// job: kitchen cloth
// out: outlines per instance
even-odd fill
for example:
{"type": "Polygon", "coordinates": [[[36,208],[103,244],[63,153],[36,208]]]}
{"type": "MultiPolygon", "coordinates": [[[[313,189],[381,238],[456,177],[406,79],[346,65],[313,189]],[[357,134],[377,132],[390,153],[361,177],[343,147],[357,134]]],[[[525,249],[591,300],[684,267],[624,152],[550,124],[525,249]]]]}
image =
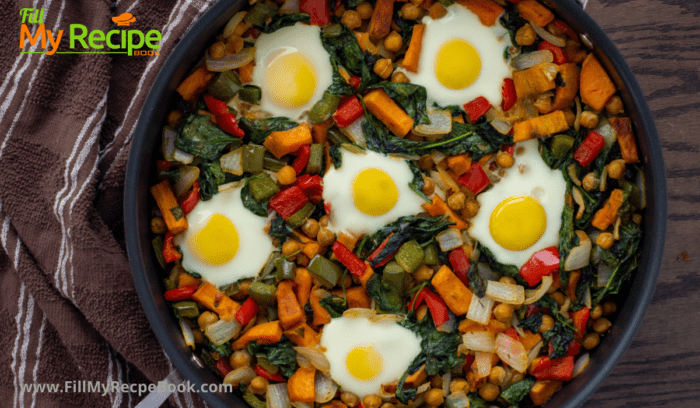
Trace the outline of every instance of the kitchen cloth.
{"type": "MultiPolygon", "coordinates": [[[[171,51],[191,25],[215,0],[123,0],[115,2],[94,0],[6,0],[1,2],[0,49],[0,272],[0,407],[134,407],[145,395],[123,392],[92,393],[23,391],[22,384],[60,384],[82,381],[130,384],[152,384],[164,379],[173,368],[152,331],[138,299],[126,255],[122,215],[123,185],[129,147],[141,108],[153,81],[171,51]],[[163,37],[158,56],[133,56],[114,54],[63,54],[71,51],[69,37],[70,24],[82,24],[89,30],[159,30],[163,37]],[[56,55],[42,54],[41,40],[18,50],[23,8],[43,9],[43,26],[55,35],[64,30],[56,55]],[[133,18],[126,27],[111,20],[128,12],[133,18]]],[[[174,393],[164,406],[187,408],[206,406],[196,393],[174,393]]],[[[25,22],[33,35],[41,25],[25,22]]]]}

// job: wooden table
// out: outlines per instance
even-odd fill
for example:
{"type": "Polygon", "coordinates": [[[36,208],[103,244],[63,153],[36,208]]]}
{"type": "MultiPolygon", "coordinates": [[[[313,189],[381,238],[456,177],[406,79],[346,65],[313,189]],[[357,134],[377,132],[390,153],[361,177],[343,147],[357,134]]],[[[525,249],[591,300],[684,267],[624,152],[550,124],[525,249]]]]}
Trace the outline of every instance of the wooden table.
{"type": "Polygon", "coordinates": [[[609,377],[584,407],[610,408],[615,407],[653,407],[700,408],[700,271],[700,163],[700,0],[590,0],[586,9],[610,37],[625,58],[639,82],[653,114],[663,150],[668,184],[668,223],[662,268],[653,300],[632,345],[609,377]],[[682,252],[689,254],[690,260],[678,260],[682,252]]]}

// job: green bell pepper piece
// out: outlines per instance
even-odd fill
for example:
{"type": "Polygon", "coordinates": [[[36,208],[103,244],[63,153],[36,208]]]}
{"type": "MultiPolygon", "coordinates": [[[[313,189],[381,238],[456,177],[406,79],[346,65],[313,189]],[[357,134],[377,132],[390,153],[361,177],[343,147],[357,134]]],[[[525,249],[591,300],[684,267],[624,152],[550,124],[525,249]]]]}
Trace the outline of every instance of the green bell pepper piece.
{"type": "Polygon", "coordinates": [[[384,272],[394,273],[398,273],[399,272],[404,273],[404,268],[395,261],[390,261],[392,262],[387,263],[384,268],[384,272]]]}
{"type": "Polygon", "coordinates": [[[176,265],[172,269],[168,278],[164,279],[164,283],[166,291],[169,290],[174,289],[178,287],[180,273],[184,270],[182,268],[176,265]]]}
{"type": "MultiPolygon", "coordinates": [[[[385,303],[393,306],[389,312],[397,312],[403,308],[404,304],[404,289],[406,282],[407,274],[402,270],[393,270],[393,268],[389,270],[385,268],[382,274],[381,283],[382,283],[383,293],[385,297],[385,303]]],[[[400,269],[400,267],[397,263],[398,269],[400,269]]]]}
{"type": "Polygon", "coordinates": [[[251,285],[249,291],[249,296],[253,298],[258,304],[265,306],[274,306],[276,299],[276,287],[259,281],[254,281],[251,285]]]}
{"type": "Polygon", "coordinates": [[[283,167],[288,164],[288,160],[278,159],[266,152],[264,156],[263,163],[263,167],[264,169],[276,172],[280,170],[283,167]]]}
{"type": "Polygon", "coordinates": [[[154,250],[156,257],[157,260],[161,267],[164,268],[166,264],[162,254],[163,250],[164,240],[162,235],[157,235],[152,241],[152,246],[154,250]]]}
{"type": "Polygon", "coordinates": [[[213,82],[207,87],[207,92],[217,99],[226,102],[230,101],[235,95],[238,92],[242,89],[241,81],[237,73],[231,69],[217,74],[213,82]]]}
{"type": "Polygon", "coordinates": [[[307,267],[308,271],[315,275],[325,288],[331,288],[336,285],[343,273],[343,268],[334,262],[320,255],[315,255],[307,267]]]}
{"type": "Polygon", "coordinates": [[[309,174],[318,174],[322,172],[323,165],[324,159],[324,148],[323,144],[312,144],[310,147],[310,153],[309,160],[306,167],[306,172],[309,174]]]}
{"type": "Polygon", "coordinates": [[[408,273],[413,273],[423,264],[424,256],[424,252],[418,241],[413,240],[403,244],[399,249],[395,257],[396,262],[403,267],[404,271],[408,273]]]}
{"type": "Polygon", "coordinates": [[[262,401],[251,392],[250,391],[246,391],[243,396],[244,401],[249,404],[252,408],[267,408],[267,403],[264,401],[262,401]]]}
{"type": "Polygon", "coordinates": [[[300,227],[313,213],[316,207],[311,202],[307,202],[303,207],[287,219],[286,222],[291,228],[295,228],[300,227]]]}
{"type": "Polygon", "coordinates": [[[245,85],[238,93],[240,99],[246,102],[253,104],[258,104],[261,98],[261,91],[260,87],[252,85],[245,85]]]}
{"type": "Polygon", "coordinates": [[[173,304],[173,308],[174,307],[178,314],[182,317],[194,318],[199,316],[200,313],[198,308],[196,302],[192,301],[181,301],[173,304]]]}
{"type": "Polygon", "coordinates": [[[268,3],[258,2],[248,11],[243,20],[247,23],[261,27],[265,27],[265,21],[267,17],[272,17],[276,15],[280,7],[271,2],[268,3]]]}
{"type": "Polygon", "coordinates": [[[423,259],[424,264],[429,265],[437,265],[438,263],[438,253],[437,246],[434,244],[428,244],[424,249],[424,261],[423,259]]]}
{"type": "Polygon", "coordinates": [[[295,279],[296,264],[287,260],[288,259],[280,258],[275,261],[275,265],[276,269],[275,276],[276,281],[279,282],[286,279],[295,279]]]}
{"type": "Polygon", "coordinates": [[[326,90],[320,100],[316,102],[309,112],[308,117],[310,122],[315,123],[321,123],[329,119],[337,109],[340,101],[340,97],[332,94],[326,90]]]}
{"type": "Polygon", "coordinates": [[[251,194],[257,203],[261,203],[267,201],[279,192],[279,188],[269,175],[264,177],[252,178],[248,179],[248,187],[251,194]]]}
{"type": "Polygon", "coordinates": [[[255,174],[261,173],[263,169],[264,155],[266,150],[264,146],[253,144],[251,143],[244,146],[242,152],[242,166],[244,171],[249,172],[255,174]]]}
{"type": "Polygon", "coordinates": [[[569,151],[573,147],[575,140],[573,137],[566,135],[555,135],[552,140],[551,148],[553,157],[557,160],[564,158],[569,151]]]}
{"type": "Polygon", "coordinates": [[[339,130],[335,128],[327,130],[327,137],[329,141],[333,144],[340,143],[347,143],[351,141],[339,130]]]}

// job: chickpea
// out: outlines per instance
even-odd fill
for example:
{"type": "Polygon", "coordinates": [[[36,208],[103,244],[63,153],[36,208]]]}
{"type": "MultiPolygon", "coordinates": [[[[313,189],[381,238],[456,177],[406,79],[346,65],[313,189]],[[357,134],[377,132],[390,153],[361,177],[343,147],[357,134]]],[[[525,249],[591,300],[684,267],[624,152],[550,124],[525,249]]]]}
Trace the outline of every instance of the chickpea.
{"type": "Polygon", "coordinates": [[[503,323],[510,322],[513,316],[513,309],[510,305],[505,303],[501,303],[494,308],[493,312],[494,316],[498,321],[503,323]]]}
{"type": "Polygon", "coordinates": [[[485,400],[485,401],[490,402],[496,400],[496,399],[500,393],[500,389],[497,385],[490,383],[486,383],[480,387],[478,391],[479,396],[485,400]]]}
{"type": "Polygon", "coordinates": [[[371,17],[373,13],[373,8],[371,4],[369,2],[365,1],[356,6],[356,10],[360,17],[363,20],[371,18],[371,17]]]}
{"type": "Polygon", "coordinates": [[[421,13],[421,9],[416,5],[412,3],[407,3],[402,6],[400,11],[403,18],[409,20],[415,20],[419,18],[421,13]]]}
{"type": "Polygon", "coordinates": [[[199,317],[198,318],[198,323],[200,330],[204,331],[210,324],[216,323],[219,319],[217,314],[209,311],[204,311],[206,312],[201,313],[199,317]]]}
{"type": "Polygon", "coordinates": [[[335,10],[334,12],[334,16],[340,18],[342,17],[346,9],[345,8],[344,4],[340,4],[335,10]]]}
{"type": "Polygon", "coordinates": [[[602,232],[604,233],[599,234],[597,238],[596,239],[596,245],[597,245],[602,249],[606,249],[604,250],[610,249],[614,242],[613,236],[611,233],[607,232],[602,232]]]}
{"type": "Polygon", "coordinates": [[[509,168],[513,166],[514,165],[514,161],[513,157],[509,154],[504,152],[499,152],[496,157],[496,161],[499,167],[504,168],[509,168]]]}
{"type": "Polygon", "coordinates": [[[566,300],[566,297],[562,292],[558,291],[552,294],[551,295],[551,296],[556,302],[559,306],[559,307],[563,306],[566,300]]]}
{"type": "Polygon", "coordinates": [[[425,171],[431,169],[434,164],[432,157],[432,156],[426,154],[426,155],[421,156],[418,161],[418,165],[420,169],[425,171]]]}
{"type": "Polygon", "coordinates": [[[238,350],[233,352],[229,358],[229,362],[232,368],[237,369],[237,368],[246,367],[250,365],[252,360],[250,353],[246,350],[238,350]]]}
{"type": "Polygon", "coordinates": [[[249,290],[252,283],[252,279],[248,279],[248,280],[241,281],[238,285],[238,292],[244,296],[246,296],[249,294],[249,290]]]}
{"type": "Polygon", "coordinates": [[[254,394],[259,395],[265,394],[267,390],[269,384],[268,380],[260,376],[256,376],[251,382],[248,388],[248,390],[254,394]]]}
{"type": "Polygon", "coordinates": [[[488,377],[488,381],[493,384],[498,386],[502,385],[506,378],[507,374],[504,368],[500,366],[496,366],[491,369],[488,377]]]}
{"type": "Polygon", "coordinates": [[[547,25],[547,31],[556,36],[560,37],[566,34],[565,33],[562,29],[561,29],[552,23],[551,23],[547,25]]]}
{"type": "Polygon", "coordinates": [[[178,128],[183,114],[180,110],[174,110],[169,113],[166,121],[169,127],[178,128]]]}
{"type": "Polygon", "coordinates": [[[543,95],[537,98],[534,103],[535,108],[537,109],[539,113],[544,114],[548,113],[552,111],[553,104],[552,97],[543,95]]]}
{"type": "Polygon", "coordinates": [[[393,404],[389,402],[385,402],[387,403],[382,404],[380,408],[395,408],[397,407],[393,404]]]}
{"type": "Polygon", "coordinates": [[[412,275],[416,282],[420,283],[431,279],[433,275],[433,271],[430,267],[426,265],[423,265],[417,269],[412,275]]]}
{"type": "Polygon", "coordinates": [[[243,35],[249,28],[248,24],[246,22],[242,21],[238,23],[238,24],[235,28],[233,34],[237,36],[243,36],[243,35]]]}
{"type": "Polygon", "coordinates": [[[163,234],[167,232],[168,230],[163,218],[161,217],[154,217],[151,221],[151,231],[156,234],[163,234]]]}
{"type": "Polygon", "coordinates": [[[624,108],[622,100],[619,96],[615,95],[616,96],[611,97],[609,101],[606,103],[605,108],[609,115],[616,115],[624,112],[624,108]]]}
{"type": "Polygon", "coordinates": [[[465,193],[459,192],[453,194],[449,196],[447,202],[449,207],[454,210],[460,210],[465,207],[464,206],[466,201],[465,193]]]}
{"type": "Polygon", "coordinates": [[[451,381],[449,389],[450,389],[450,393],[455,393],[461,391],[469,392],[468,391],[468,387],[469,387],[468,383],[465,379],[459,378],[458,378],[451,381]]]}
{"type": "Polygon", "coordinates": [[[319,244],[324,246],[331,245],[335,239],[335,235],[329,229],[325,228],[321,228],[317,236],[317,241],[319,244]]]}
{"type": "Polygon", "coordinates": [[[210,46],[208,50],[209,51],[209,55],[214,59],[218,59],[222,58],[225,54],[226,47],[224,43],[220,41],[217,41],[210,46]]]}
{"type": "Polygon", "coordinates": [[[277,177],[278,181],[281,185],[288,185],[294,183],[296,180],[296,172],[293,167],[289,165],[286,165],[280,169],[277,173],[277,177]]]}
{"type": "Polygon", "coordinates": [[[319,219],[319,223],[320,227],[327,227],[329,223],[329,217],[328,215],[324,215],[319,219]]]}
{"type": "Polygon", "coordinates": [[[409,81],[405,74],[404,73],[399,71],[395,71],[392,75],[391,80],[391,82],[399,82],[404,83],[409,81]]]}
{"type": "Polygon", "coordinates": [[[441,389],[433,388],[425,392],[424,397],[425,403],[431,406],[436,407],[442,405],[444,401],[443,391],[441,389]]]}
{"type": "Polygon", "coordinates": [[[592,327],[595,332],[599,333],[603,333],[609,330],[612,324],[607,318],[603,317],[601,317],[594,322],[592,327]]]}
{"type": "Polygon", "coordinates": [[[244,48],[244,40],[238,36],[232,35],[226,38],[226,53],[232,55],[240,51],[244,48]]]}
{"type": "Polygon", "coordinates": [[[357,406],[359,404],[359,400],[358,396],[350,392],[343,391],[345,392],[341,392],[340,397],[341,401],[348,406],[352,408],[353,407],[357,406]]]}
{"type": "Polygon", "coordinates": [[[598,346],[600,342],[600,335],[597,333],[589,333],[584,337],[582,341],[582,345],[586,350],[590,350],[598,346]]]}
{"type": "Polygon", "coordinates": [[[542,322],[538,330],[539,333],[544,333],[550,330],[554,327],[554,319],[550,316],[546,315],[542,315],[542,322]]]}
{"type": "Polygon", "coordinates": [[[574,112],[570,109],[564,109],[565,119],[569,127],[573,127],[575,122],[575,118],[576,116],[574,112]]]}
{"type": "Polygon", "coordinates": [[[589,316],[590,319],[595,320],[601,317],[603,313],[603,309],[601,305],[597,305],[595,308],[591,309],[589,316]]]}
{"type": "Polygon", "coordinates": [[[303,267],[309,266],[308,265],[310,261],[308,257],[302,253],[300,253],[296,255],[295,260],[296,264],[303,267]]]}
{"type": "Polygon", "coordinates": [[[377,75],[384,79],[389,77],[393,71],[393,67],[391,59],[386,58],[382,58],[375,63],[373,70],[377,75]]]}
{"type": "Polygon", "coordinates": [[[196,344],[202,344],[205,342],[205,338],[203,332],[200,330],[195,328],[195,329],[192,330],[194,338],[196,344]]]}
{"type": "Polygon", "coordinates": [[[352,284],[352,277],[349,275],[345,275],[345,276],[342,283],[343,287],[347,288],[351,286],[352,284]]]}
{"type": "Polygon", "coordinates": [[[581,111],[580,122],[581,126],[588,128],[595,128],[597,125],[599,120],[598,115],[593,112],[589,111],[583,111],[582,113],[581,111]]]}
{"type": "Polygon", "coordinates": [[[640,225],[642,220],[642,215],[637,213],[635,213],[632,218],[633,222],[638,225],[640,225]]]}
{"type": "Polygon", "coordinates": [[[398,32],[392,30],[390,34],[384,39],[384,46],[388,51],[395,52],[399,51],[403,45],[403,40],[401,36],[398,32]]]}
{"type": "Polygon", "coordinates": [[[625,161],[622,159],[616,159],[607,165],[608,177],[620,180],[624,176],[626,169],[625,161]]]}
{"type": "Polygon", "coordinates": [[[480,207],[480,205],[476,199],[472,198],[468,199],[467,199],[465,204],[464,211],[461,213],[464,215],[468,218],[472,218],[473,217],[477,214],[480,207]]]}
{"type": "Polygon", "coordinates": [[[432,388],[437,388],[442,389],[442,383],[443,385],[442,377],[439,375],[433,375],[430,379],[430,383],[432,388]]]}
{"type": "Polygon", "coordinates": [[[362,23],[360,15],[357,11],[351,10],[346,10],[342,16],[341,21],[348,29],[353,30],[361,25],[362,23]]]}
{"type": "Polygon", "coordinates": [[[435,187],[435,183],[432,179],[432,178],[424,176],[423,178],[424,184],[422,188],[423,193],[429,196],[433,194],[435,187]]]}
{"type": "Polygon", "coordinates": [[[382,402],[381,398],[379,396],[375,394],[371,394],[364,397],[362,401],[364,408],[378,408],[381,406],[382,402]]]}
{"type": "Polygon", "coordinates": [[[417,321],[422,321],[422,320],[426,315],[428,311],[427,305],[423,304],[424,305],[419,306],[417,310],[416,311],[416,317],[417,321]]]}
{"type": "Polygon", "coordinates": [[[616,304],[615,303],[611,301],[607,301],[602,305],[603,309],[603,315],[608,315],[616,312],[617,308],[616,304]]]}
{"type": "Polygon", "coordinates": [[[437,2],[430,6],[430,7],[428,12],[430,17],[431,18],[435,20],[439,19],[445,16],[447,12],[445,7],[441,4],[441,3],[437,2]]]}
{"type": "Polygon", "coordinates": [[[302,232],[308,236],[310,238],[315,239],[320,229],[320,227],[319,222],[312,218],[308,218],[302,226],[302,232]]]}
{"type": "Polygon", "coordinates": [[[582,181],[583,188],[587,191],[589,191],[594,190],[598,188],[600,184],[600,180],[596,177],[594,172],[589,172],[584,178],[582,181]]]}
{"type": "Polygon", "coordinates": [[[296,240],[288,239],[282,246],[282,255],[287,256],[295,253],[302,249],[302,245],[297,241],[296,240]]]}
{"type": "Polygon", "coordinates": [[[516,280],[512,277],[508,276],[502,276],[499,280],[500,283],[512,284],[516,284],[516,280]]]}
{"type": "Polygon", "coordinates": [[[533,28],[528,24],[525,25],[518,29],[516,33],[516,38],[515,38],[517,45],[522,46],[529,46],[533,44],[537,38],[537,35],[533,28]]]}

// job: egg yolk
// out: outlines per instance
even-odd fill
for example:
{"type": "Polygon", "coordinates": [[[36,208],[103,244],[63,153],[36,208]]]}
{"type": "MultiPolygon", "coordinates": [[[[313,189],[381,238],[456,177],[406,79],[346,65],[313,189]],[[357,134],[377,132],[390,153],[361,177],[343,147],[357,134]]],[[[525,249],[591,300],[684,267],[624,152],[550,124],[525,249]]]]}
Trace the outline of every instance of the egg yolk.
{"type": "Polygon", "coordinates": [[[346,365],[348,370],[351,375],[359,380],[367,381],[377,376],[382,370],[383,363],[381,355],[370,345],[357,347],[351,350],[346,359],[346,365]]]}
{"type": "Polygon", "coordinates": [[[307,103],[313,95],[316,88],[316,75],[313,64],[305,55],[298,51],[287,51],[278,55],[270,62],[266,68],[265,73],[266,92],[274,103],[279,106],[289,108],[299,107],[307,103]]]}
{"type": "Polygon", "coordinates": [[[239,247],[239,236],[235,226],[229,219],[220,214],[214,214],[210,218],[205,227],[200,230],[193,238],[193,252],[203,261],[213,265],[220,265],[228,262],[235,257],[239,247]]]}
{"type": "Polygon", "coordinates": [[[546,226],[546,214],[542,205],[532,198],[527,196],[514,196],[506,199],[497,205],[490,216],[489,227],[491,235],[496,242],[504,248],[515,251],[523,250],[531,246],[537,242],[544,233],[546,226]]]}
{"type": "Polygon", "coordinates": [[[398,189],[391,177],[385,172],[379,169],[373,168],[362,170],[355,178],[353,184],[353,195],[354,203],[357,209],[366,215],[375,216],[383,215],[392,209],[398,201],[398,189]]]}
{"type": "Polygon", "coordinates": [[[435,66],[436,76],[440,83],[446,87],[452,89],[463,89],[471,85],[479,76],[481,69],[481,60],[479,55],[472,45],[461,39],[452,39],[444,44],[438,51],[435,66]]]}

